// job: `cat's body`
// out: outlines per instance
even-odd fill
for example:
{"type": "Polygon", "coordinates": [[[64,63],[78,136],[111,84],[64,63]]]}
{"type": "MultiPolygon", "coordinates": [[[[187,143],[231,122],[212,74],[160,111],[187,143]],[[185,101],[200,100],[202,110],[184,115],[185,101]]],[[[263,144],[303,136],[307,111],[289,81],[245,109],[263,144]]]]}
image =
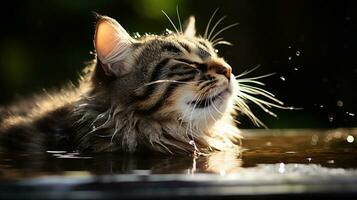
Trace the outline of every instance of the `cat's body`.
{"type": "Polygon", "coordinates": [[[77,86],[72,85],[58,92],[48,93],[0,111],[0,150],[40,152],[47,150],[74,150],[94,152],[117,151],[129,152],[146,151],[153,151],[165,153],[176,153],[209,152],[216,150],[234,149],[239,146],[239,132],[234,123],[235,106],[256,121],[243,99],[237,99],[238,92],[238,85],[229,65],[215,53],[214,43],[205,37],[195,37],[194,18],[190,18],[185,31],[161,36],[149,35],[134,40],[116,21],[108,17],[99,17],[96,28],[95,43],[97,57],[92,64],[85,69],[81,80],[77,86]]]}

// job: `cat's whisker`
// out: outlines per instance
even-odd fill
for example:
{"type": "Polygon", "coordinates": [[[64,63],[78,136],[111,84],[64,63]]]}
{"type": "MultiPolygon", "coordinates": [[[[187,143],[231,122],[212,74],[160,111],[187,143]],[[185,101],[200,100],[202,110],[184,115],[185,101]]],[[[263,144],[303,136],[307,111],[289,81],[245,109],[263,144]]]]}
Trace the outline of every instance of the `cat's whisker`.
{"type": "MultiPolygon", "coordinates": [[[[202,92],[201,94],[199,93],[200,94],[197,99],[198,100],[195,100],[193,101],[197,101],[196,102],[193,107],[191,113],[190,117],[189,122],[190,133],[192,141],[192,144],[195,150],[196,153],[198,151],[198,153],[200,153],[199,150],[198,150],[195,142],[195,137],[192,129],[193,125],[192,127],[192,121],[193,113],[195,110],[198,103],[201,99],[203,96],[202,92]]],[[[186,136],[187,134],[187,133],[186,131],[186,136]]],[[[187,131],[187,129],[185,130],[187,131]]]]}
{"type": "Polygon", "coordinates": [[[220,18],[215,24],[211,30],[207,38],[208,41],[211,41],[211,37],[217,27],[227,16],[224,16],[220,18]]]}
{"type": "Polygon", "coordinates": [[[214,35],[212,36],[214,37],[210,38],[210,40],[214,40],[217,36],[220,36],[218,35],[225,31],[240,24],[241,23],[234,23],[225,27],[220,30],[214,35]]]}
{"type": "Polygon", "coordinates": [[[218,38],[210,42],[214,45],[216,42],[220,41],[225,40],[223,39],[225,38],[222,37],[218,38]]]}
{"type": "MultiPolygon", "coordinates": [[[[218,121],[217,120],[212,114],[211,112],[211,108],[209,107],[207,108],[210,115],[214,122],[218,121]]],[[[210,103],[211,106],[213,104],[212,99],[209,98],[209,99],[204,100],[208,103],[210,103]]]]}
{"type": "Polygon", "coordinates": [[[240,83],[239,82],[239,87],[242,88],[248,88],[253,90],[257,90],[268,95],[271,95],[269,96],[275,97],[275,96],[274,94],[263,89],[258,87],[248,85],[240,83]]]}
{"type": "Polygon", "coordinates": [[[238,97],[234,97],[236,106],[236,109],[240,111],[242,113],[246,115],[256,126],[261,127],[267,128],[267,126],[258,118],[254,115],[250,108],[245,101],[241,98],[237,96],[238,97]]]}
{"type": "Polygon", "coordinates": [[[241,92],[243,92],[255,95],[261,95],[281,105],[283,105],[283,102],[277,99],[273,96],[269,94],[262,92],[258,90],[247,88],[241,86],[240,89],[241,92]]]}
{"type": "MultiPolygon", "coordinates": [[[[220,111],[218,109],[214,104],[212,104],[216,111],[223,116],[225,114],[220,111]]],[[[220,96],[217,97],[223,101],[224,99],[220,96]]],[[[212,103],[213,103],[213,102],[212,101],[212,103]]]]}
{"type": "Polygon", "coordinates": [[[248,100],[252,102],[258,106],[265,112],[274,117],[277,117],[277,115],[273,112],[269,110],[269,109],[264,106],[266,106],[270,108],[275,106],[265,104],[269,102],[263,101],[265,102],[263,102],[256,98],[254,98],[250,97],[252,96],[248,97],[244,95],[246,94],[242,95],[239,97],[247,100],[248,100]]]}
{"type": "Polygon", "coordinates": [[[218,45],[222,45],[233,46],[233,44],[229,42],[222,39],[218,40],[217,38],[213,43],[212,41],[212,46],[214,47],[218,45]]]}
{"type": "Polygon", "coordinates": [[[276,74],[277,73],[270,73],[268,74],[259,76],[247,78],[239,79],[236,80],[238,81],[251,80],[255,80],[264,78],[272,76],[276,74]]]}
{"type": "Polygon", "coordinates": [[[210,18],[206,26],[205,32],[203,38],[208,39],[207,36],[211,23],[216,13],[218,12],[219,8],[217,8],[213,13],[210,18]]]}
{"type": "Polygon", "coordinates": [[[176,33],[180,33],[179,32],[177,28],[171,19],[167,14],[166,12],[162,10],[162,12],[166,17],[169,21],[173,27],[175,29],[176,33]]]}
{"type": "Polygon", "coordinates": [[[179,8],[177,4],[176,9],[176,11],[179,24],[180,29],[180,33],[183,34],[183,32],[181,20],[179,12],[179,8]]]}
{"type": "Polygon", "coordinates": [[[234,77],[236,78],[240,78],[251,73],[257,69],[261,67],[261,64],[258,64],[258,65],[251,69],[247,70],[236,76],[234,77]]]}
{"type": "MultiPolygon", "coordinates": [[[[190,112],[186,112],[191,109],[191,107],[189,106],[184,110],[183,114],[183,118],[186,118],[186,113],[188,114],[189,113],[193,114],[190,112]]],[[[200,93],[198,93],[193,97],[193,101],[198,101],[196,100],[200,98],[200,93]]],[[[186,128],[186,132],[185,132],[188,139],[189,137],[187,131],[188,133],[188,128],[190,125],[191,121],[189,118],[188,126],[186,128]]],[[[181,124],[179,125],[181,125],[183,121],[181,121],[181,124]]],[[[192,108],[192,109],[193,112],[194,108],[192,108]]]]}
{"type": "Polygon", "coordinates": [[[258,85],[265,86],[265,83],[263,83],[259,81],[252,80],[246,79],[242,79],[238,80],[237,78],[237,82],[240,84],[245,83],[250,83],[258,85]]]}
{"type": "Polygon", "coordinates": [[[144,87],[156,84],[163,83],[175,83],[186,84],[197,83],[201,81],[188,81],[184,82],[186,81],[169,80],[157,80],[152,82],[151,82],[143,84],[143,85],[135,89],[136,90],[138,90],[144,87]]]}

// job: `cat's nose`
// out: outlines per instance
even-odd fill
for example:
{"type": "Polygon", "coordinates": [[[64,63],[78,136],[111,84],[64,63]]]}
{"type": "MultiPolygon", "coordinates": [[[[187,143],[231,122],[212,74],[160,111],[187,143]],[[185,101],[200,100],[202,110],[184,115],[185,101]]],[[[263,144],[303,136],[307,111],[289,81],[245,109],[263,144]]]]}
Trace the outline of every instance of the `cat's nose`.
{"type": "Polygon", "coordinates": [[[214,62],[209,64],[209,68],[216,72],[218,74],[224,75],[229,81],[232,71],[231,67],[228,64],[224,63],[220,63],[214,62]]]}

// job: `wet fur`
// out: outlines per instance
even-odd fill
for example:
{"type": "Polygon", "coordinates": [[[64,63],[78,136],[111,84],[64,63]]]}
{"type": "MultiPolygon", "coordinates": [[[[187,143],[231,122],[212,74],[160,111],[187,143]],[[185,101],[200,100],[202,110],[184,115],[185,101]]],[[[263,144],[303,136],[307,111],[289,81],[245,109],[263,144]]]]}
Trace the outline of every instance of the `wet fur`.
{"type": "MultiPolygon", "coordinates": [[[[215,53],[214,45],[228,43],[219,38],[215,39],[217,35],[207,31],[212,18],[209,23],[204,37],[187,36],[183,31],[166,35],[148,35],[136,40],[132,39],[118,23],[107,17],[103,17],[99,20],[107,20],[110,25],[117,26],[125,40],[114,47],[109,56],[98,54],[91,64],[85,68],[77,85],[71,84],[59,91],[49,92],[21,102],[0,110],[0,151],[43,152],[47,150],[61,150],[87,152],[159,152],[168,154],[207,153],[226,150],[238,150],[240,142],[239,131],[236,126],[234,119],[237,110],[251,118],[258,125],[263,125],[252,113],[245,101],[250,100],[262,107],[280,107],[278,105],[265,101],[255,99],[252,95],[260,95],[276,101],[271,94],[259,88],[254,88],[243,84],[247,82],[260,83],[254,79],[242,78],[237,82],[232,74],[222,76],[221,66],[230,66],[215,53]],[[220,109],[212,102],[204,102],[213,105],[208,108],[196,109],[197,102],[218,93],[220,89],[228,85],[230,89],[229,97],[223,97],[220,109]],[[173,74],[170,67],[174,66],[173,60],[178,63],[183,55],[190,61],[183,61],[190,71],[198,70],[200,75],[188,76],[182,71],[183,75],[173,74]],[[190,101],[196,102],[192,109],[180,108],[177,102],[182,101],[189,97],[188,91],[196,93],[190,101]],[[200,64],[204,63],[204,70],[200,64]],[[207,58],[208,53],[212,58],[207,58]]],[[[187,33],[194,34],[196,30],[192,29],[187,33]]],[[[192,23],[187,27],[194,27],[192,23]]],[[[195,19],[190,17],[191,22],[195,19]]]]}

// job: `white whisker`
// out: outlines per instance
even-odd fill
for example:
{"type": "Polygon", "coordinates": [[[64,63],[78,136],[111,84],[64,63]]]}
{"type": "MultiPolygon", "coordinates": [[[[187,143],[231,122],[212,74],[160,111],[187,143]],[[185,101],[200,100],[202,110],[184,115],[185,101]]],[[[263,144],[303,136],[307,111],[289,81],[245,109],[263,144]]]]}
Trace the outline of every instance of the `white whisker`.
{"type": "Polygon", "coordinates": [[[268,98],[273,101],[281,105],[283,105],[283,102],[277,99],[273,96],[260,91],[248,88],[240,87],[240,91],[243,92],[255,95],[261,95],[267,98],[268,98]]]}
{"type": "Polygon", "coordinates": [[[207,36],[211,23],[216,13],[218,12],[219,8],[217,8],[212,15],[209,20],[206,27],[205,32],[203,37],[206,39],[208,39],[207,36]]]}
{"type": "Polygon", "coordinates": [[[218,45],[222,45],[233,46],[233,44],[227,41],[219,41],[214,43],[213,42],[213,47],[217,46],[218,45]]]}
{"type": "MultiPolygon", "coordinates": [[[[270,73],[268,74],[255,77],[240,79],[241,80],[255,80],[264,78],[272,76],[276,74],[277,73],[270,73]]],[[[238,77],[237,75],[236,78],[238,77]]]]}
{"type": "Polygon", "coordinates": [[[227,16],[224,16],[220,18],[215,24],[211,30],[207,38],[208,41],[211,41],[211,36],[217,27],[227,16]]]}
{"type": "Polygon", "coordinates": [[[262,66],[259,64],[253,68],[249,70],[245,71],[244,72],[237,76],[234,77],[239,78],[249,74],[254,71],[260,67],[262,66]]]}
{"type": "Polygon", "coordinates": [[[175,30],[177,34],[178,33],[179,33],[178,29],[177,28],[171,19],[166,13],[166,12],[162,10],[162,12],[167,18],[175,30]]]}
{"type": "Polygon", "coordinates": [[[183,31],[181,21],[179,12],[179,8],[177,4],[176,9],[176,11],[179,24],[181,34],[183,34],[183,31]]]}
{"type": "MultiPolygon", "coordinates": [[[[225,114],[221,112],[221,110],[220,112],[216,106],[215,107],[214,101],[211,100],[211,103],[213,107],[217,112],[223,116],[225,114]]],[[[219,96],[217,97],[220,98],[223,102],[223,98],[219,96]]]]}
{"type": "Polygon", "coordinates": [[[263,82],[247,79],[237,79],[237,81],[239,84],[246,83],[250,83],[259,85],[264,86],[265,86],[265,83],[261,83],[263,82]]]}
{"type": "Polygon", "coordinates": [[[229,25],[219,31],[211,38],[209,39],[213,40],[220,34],[225,31],[229,29],[238,25],[239,25],[239,23],[236,23],[229,25]]]}

